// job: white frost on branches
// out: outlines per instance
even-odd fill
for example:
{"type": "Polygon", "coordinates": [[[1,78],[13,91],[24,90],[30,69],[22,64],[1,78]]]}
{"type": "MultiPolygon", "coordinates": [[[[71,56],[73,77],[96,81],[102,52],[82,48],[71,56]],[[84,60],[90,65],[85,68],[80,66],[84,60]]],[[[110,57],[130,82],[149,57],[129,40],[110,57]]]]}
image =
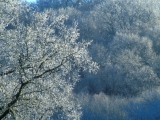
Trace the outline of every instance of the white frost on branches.
{"type": "Polygon", "coordinates": [[[81,113],[81,108],[78,102],[77,103],[74,97],[73,98],[72,90],[79,77],[79,69],[87,70],[91,72],[96,72],[98,68],[97,64],[93,62],[91,58],[89,57],[87,48],[90,43],[84,41],[82,42],[78,42],[76,41],[79,35],[76,25],[69,27],[64,24],[65,20],[67,20],[67,16],[61,15],[57,15],[56,12],[57,11],[47,10],[41,13],[35,12],[30,12],[30,9],[23,4],[23,5],[15,3],[14,1],[8,0],[8,2],[0,2],[0,6],[5,6],[4,8],[0,7],[0,12],[1,16],[0,21],[0,65],[1,63],[0,72],[0,119],[10,118],[17,119],[51,119],[50,117],[54,117],[58,114],[59,119],[80,119],[81,113]],[[25,21],[21,21],[21,17],[23,12],[29,12],[30,18],[26,14],[25,19],[30,19],[30,23],[26,24],[25,25],[25,21]],[[11,24],[15,27],[12,29],[6,29],[6,27],[11,24]]]}

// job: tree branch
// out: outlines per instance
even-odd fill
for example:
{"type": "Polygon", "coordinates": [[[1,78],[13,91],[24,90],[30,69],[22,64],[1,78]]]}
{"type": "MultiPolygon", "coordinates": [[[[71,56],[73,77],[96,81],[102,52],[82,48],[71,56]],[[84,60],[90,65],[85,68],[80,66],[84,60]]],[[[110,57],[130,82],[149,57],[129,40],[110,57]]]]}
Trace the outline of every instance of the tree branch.
{"type": "Polygon", "coordinates": [[[15,95],[13,100],[9,103],[8,104],[7,108],[0,116],[0,120],[7,116],[7,115],[10,111],[10,107],[14,105],[18,100],[21,93],[23,89],[29,82],[29,81],[26,82],[21,84],[21,88],[20,86],[18,93],[15,95]]]}
{"type": "Polygon", "coordinates": [[[14,70],[8,70],[10,71],[0,73],[0,76],[2,76],[10,74],[16,71],[14,70]]]}

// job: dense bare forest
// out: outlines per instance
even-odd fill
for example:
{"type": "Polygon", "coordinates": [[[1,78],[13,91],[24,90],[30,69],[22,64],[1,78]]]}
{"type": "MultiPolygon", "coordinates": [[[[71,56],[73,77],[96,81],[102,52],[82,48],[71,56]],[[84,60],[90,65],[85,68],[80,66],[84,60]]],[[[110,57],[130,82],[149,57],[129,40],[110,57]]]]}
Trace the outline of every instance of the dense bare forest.
{"type": "Polygon", "coordinates": [[[160,120],[160,40],[159,36],[160,28],[160,2],[157,0],[70,0],[38,0],[34,3],[23,2],[18,0],[1,0],[0,3],[0,68],[0,119],[9,120],[15,119],[16,120],[96,120],[160,120]]]}

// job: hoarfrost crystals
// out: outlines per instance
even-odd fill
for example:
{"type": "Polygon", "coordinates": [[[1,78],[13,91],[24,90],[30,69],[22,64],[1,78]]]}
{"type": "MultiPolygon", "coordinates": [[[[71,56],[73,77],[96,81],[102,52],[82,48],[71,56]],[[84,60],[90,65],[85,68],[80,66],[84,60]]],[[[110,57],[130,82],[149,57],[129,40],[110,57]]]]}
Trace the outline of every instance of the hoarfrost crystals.
{"type": "Polygon", "coordinates": [[[98,68],[96,62],[95,64],[89,56],[87,48],[90,43],[85,42],[77,43],[77,39],[79,35],[76,25],[70,28],[63,23],[69,17],[62,15],[57,15],[56,11],[48,10],[42,13],[34,12],[35,13],[29,12],[29,18],[26,14],[25,19],[32,19],[29,24],[26,25],[20,22],[19,16],[26,12],[28,12],[30,8],[26,4],[21,5],[21,4],[14,3],[14,1],[8,0],[8,3],[4,2],[0,2],[0,6],[3,6],[5,4],[6,7],[0,7],[0,36],[1,38],[0,47],[2,47],[0,55],[0,59],[5,62],[0,63],[0,101],[3,103],[0,103],[0,119],[10,116],[12,118],[16,117],[16,119],[51,119],[51,117],[59,113],[59,112],[63,114],[59,115],[65,119],[80,119],[81,114],[81,108],[79,104],[73,96],[72,91],[73,87],[78,80],[79,75],[78,73],[81,68],[85,70],[91,71],[95,72],[98,68]],[[13,29],[5,29],[9,24],[13,24],[15,28],[13,29]],[[13,6],[10,6],[9,2],[13,2],[13,6]],[[11,12],[12,10],[12,14],[6,14],[11,12]]]}

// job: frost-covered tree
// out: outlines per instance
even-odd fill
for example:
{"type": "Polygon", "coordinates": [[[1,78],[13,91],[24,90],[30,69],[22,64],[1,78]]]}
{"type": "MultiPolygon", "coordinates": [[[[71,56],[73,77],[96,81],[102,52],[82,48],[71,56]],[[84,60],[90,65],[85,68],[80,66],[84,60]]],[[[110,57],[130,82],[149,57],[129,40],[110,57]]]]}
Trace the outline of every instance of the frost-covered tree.
{"type": "Polygon", "coordinates": [[[146,37],[141,37],[137,35],[128,33],[117,33],[112,42],[110,42],[107,46],[107,48],[101,44],[93,44],[90,48],[91,53],[92,51],[92,56],[93,60],[99,63],[100,67],[100,69],[96,75],[94,75],[84,74],[83,78],[80,82],[79,81],[75,90],[76,92],[83,91],[88,92],[91,94],[97,94],[101,92],[103,92],[108,95],[118,95],[127,97],[131,97],[139,95],[144,91],[148,89],[148,90],[159,87],[160,83],[159,70],[159,61],[160,57],[155,52],[153,48],[153,44],[152,40],[146,37]]]}
{"type": "Polygon", "coordinates": [[[117,34],[114,38],[113,42],[109,44],[109,48],[105,64],[104,70],[100,72],[100,76],[102,80],[106,85],[105,93],[113,94],[120,94],[126,96],[133,96],[138,94],[145,90],[155,87],[155,88],[160,85],[160,80],[155,71],[153,66],[154,62],[157,58],[156,54],[153,50],[153,45],[151,40],[147,38],[138,36],[133,34],[127,34],[121,33],[123,34],[117,34]]]}
{"type": "Polygon", "coordinates": [[[8,24],[9,23],[15,18],[17,14],[15,13],[17,13],[17,9],[15,9],[19,3],[18,0],[16,0],[13,2],[14,1],[9,1],[1,0],[0,3],[0,13],[1,17],[0,22],[0,31],[4,31],[3,30],[8,24]]]}
{"type": "Polygon", "coordinates": [[[67,20],[67,16],[57,14],[56,11],[48,10],[40,13],[36,12],[31,12],[29,7],[27,5],[19,3],[19,5],[11,0],[6,1],[8,2],[2,1],[0,3],[0,12],[1,16],[0,21],[0,49],[1,47],[0,56],[0,119],[51,119],[52,116],[55,119],[80,119],[81,113],[81,109],[80,105],[76,101],[72,94],[72,90],[75,84],[79,78],[79,70],[89,70],[90,72],[94,72],[98,69],[97,64],[92,61],[91,57],[89,57],[87,48],[90,43],[84,41],[78,42],[76,41],[79,35],[78,31],[76,27],[76,23],[72,26],[68,27],[63,23],[67,20]],[[24,16],[26,19],[30,19],[30,23],[25,25],[19,16],[23,13],[23,11],[30,12],[30,17],[24,16]],[[14,29],[7,29],[7,25],[14,25],[14,29]]]}
{"type": "Polygon", "coordinates": [[[84,37],[88,37],[94,39],[98,41],[107,41],[107,42],[112,39],[116,32],[120,32],[122,30],[129,31],[136,34],[141,32],[149,28],[152,28],[158,25],[159,21],[159,12],[158,14],[159,8],[159,1],[157,0],[133,0],[135,1],[129,0],[102,0],[101,3],[94,6],[94,9],[91,10],[89,14],[88,14],[83,18],[83,22],[84,26],[85,26],[81,32],[84,37]]]}
{"type": "Polygon", "coordinates": [[[98,0],[37,0],[37,4],[40,10],[43,10],[49,8],[56,9],[60,8],[73,7],[80,10],[84,11],[85,10],[89,10],[93,8],[93,6],[101,2],[101,0],[96,1],[98,0]]]}
{"type": "Polygon", "coordinates": [[[100,67],[98,74],[91,78],[89,75],[84,76],[84,80],[80,81],[76,90],[81,88],[89,91],[89,93],[98,93],[102,91],[110,95],[115,95],[132,96],[140,94],[144,90],[159,86],[160,81],[159,62],[159,24],[159,19],[160,17],[158,13],[159,9],[159,4],[157,0],[153,1],[149,0],[136,0],[132,1],[128,0],[103,0],[100,5],[95,6],[94,10],[90,12],[89,17],[83,18],[83,22],[85,27],[81,29],[81,35],[86,38],[93,38],[95,43],[90,48],[90,52],[92,55],[94,60],[99,63],[100,67]],[[86,85],[83,84],[86,83],[86,85]]]}

